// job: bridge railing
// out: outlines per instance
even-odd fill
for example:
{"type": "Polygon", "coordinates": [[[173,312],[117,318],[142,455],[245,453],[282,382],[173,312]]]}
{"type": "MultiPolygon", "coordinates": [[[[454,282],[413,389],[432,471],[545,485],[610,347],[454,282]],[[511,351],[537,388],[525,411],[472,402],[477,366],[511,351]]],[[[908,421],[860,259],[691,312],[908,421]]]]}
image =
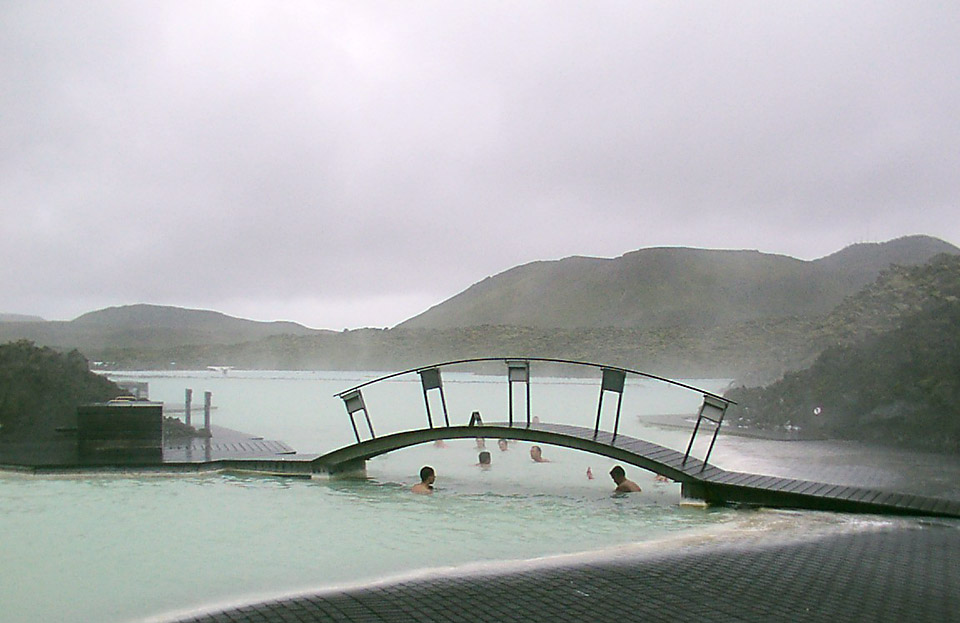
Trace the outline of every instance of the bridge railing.
{"type": "MultiPolygon", "coordinates": [[[[632,369],[574,360],[536,357],[511,358],[503,357],[484,357],[449,361],[392,373],[367,381],[336,394],[344,403],[357,443],[364,441],[356,420],[356,414],[362,412],[370,439],[376,438],[370,414],[363,396],[363,389],[371,385],[406,375],[415,374],[419,376],[428,428],[436,428],[430,402],[430,392],[438,392],[444,426],[450,427],[450,423],[441,370],[458,365],[498,362],[505,364],[508,389],[508,426],[531,427],[531,363],[566,364],[597,369],[601,373],[593,437],[595,441],[600,434],[604,399],[607,394],[615,394],[617,399],[614,422],[609,444],[615,444],[619,430],[621,409],[627,376],[633,376],[661,382],[701,394],[703,399],[684,459],[686,464],[702,425],[713,426],[713,434],[703,462],[705,466],[708,461],[728,406],[734,402],[721,396],[682,382],[632,369]],[[525,415],[517,421],[514,412],[514,384],[521,384],[525,392],[525,415]]],[[[470,422],[471,427],[480,419],[476,412],[470,422]]]]}

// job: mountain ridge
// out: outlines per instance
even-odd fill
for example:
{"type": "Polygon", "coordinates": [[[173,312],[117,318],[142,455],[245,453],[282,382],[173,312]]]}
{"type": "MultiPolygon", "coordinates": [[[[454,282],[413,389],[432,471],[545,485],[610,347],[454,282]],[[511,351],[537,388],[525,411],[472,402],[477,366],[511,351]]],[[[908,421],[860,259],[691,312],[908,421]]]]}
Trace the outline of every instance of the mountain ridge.
{"type": "Polygon", "coordinates": [[[308,334],[316,330],[291,321],[257,321],[231,316],[218,311],[139,303],[135,304],[109,307],[85,313],[69,322],[74,324],[108,326],[120,328],[145,327],[187,328],[198,329],[254,327],[268,330],[278,329],[286,333],[299,334],[308,334]]]}
{"type": "Polygon", "coordinates": [[[581,256],[523,264],[477,282],[460,293],[403,322],[395,328],[450,328],[489,325],[529,326],[542,328],[663,327],[675,324],[707,327],[798,315],[808,317],[826,314],[846,297],[872,281],[891,264],[917,265],[940,253],[960,254],[960,248],[930,236],[908,236],[881,243],[860,243],[813,261],[752,250],[725,250],[678,247],[654,247],[632,251],[615,258],[592,258],[581,256]]]}
{"type": "MultiPolygon", "coordinates": [[[[857,337],[865,329],[886,329],[899,314],[898,307],[910,307],[912,300],[943,288],[937,283],[916,283],[908,269],[887,269],[888,277],[864,297],[832,303],[817,287],[824,282],[840,295],[873,273],[886,259],[917,260],[936,250],[946,248],[948,257],[960,260],[960,249],[942,241],[921,236],[874,244],[856,245],[812,262],[748,250],[697,250],[663,247],[624,254],[642,259],[645,272],[665,279],[646,284],[650,298],[672,302],[680,286],[668,282],[691,276],[698,283],[709,281],[722,268],[740,273],[713,285],[709,293],[683,282],[686,297],[672,307],[637,311],[643,325],[548,327],[493,322],[476,326],[415,328],[404,324],[389,330],[362,329],[340,332],[311,329],[292,323],[269,323],[234,318],[218,312],[139,304],[98,310],[66,322],[19,323],[0,322],[0,342],[23,339],[65,350],[79,348],[90,360],[117,362],[126,367],[202,366],[218,363],[254,368],[315,369],[393,369],[431,363],[439,359],[483,356],[503,352],[592,360],[675,376],[681,374],[735,376],[744,381],[766,382],[810,363],[823,348],[857,337]],[[833,264],[810,285],[799,272],[824,264],[833,264]],[[778,300],[756,302],[772,284],[787,293],[778,300]],[[736,306],[751,302],[748,315],[736,306]],[[806,315],[798,313],[798,301],[805,304],[806,315]],[[826,309],[821,314],[809,299],[826,309]],[[710,325],[717,315],[726,321],[710,325]]],[[[613,258],[576,257],[560,261],[540,261],[533,277],[542,276],[544,266],[562,276],[569,265],[590,272],[600,267],[609,280],[636,273],[636,267],[613,258]]],[[[544,298],[566,286],[541,279],[535,283],[544,298]]],[[[474,285],[502,297],[504,293],[493,276],[474,285]]],[[[619,292],[621,303],[610,307],[614,315],[626,316],[630,292],[619,292]]],[[[589,289],[578,294],[584,305],[595,304],[589,289]]],[[[523,277],[528,264],[511,269],[523,277]]],[[[943,273],[953,279],[953,268],[943,273]]]]}
{"type": "Polygon", "coordinates": [[[199,345],[243,343],[280,335],[307,336],[325,332],[288,321],[257,321],[234,317],[216,311],[147,304],[134,304],[104,308],[86,313],[70,321],[18,322],[0,322],[0,342],[24,339],[60,348],[80,348],[88,351],[100,349],[107,345],[114,347],[157,347],[195,344],[199,345]]]}
{"type": "Polygon", "coordinates": [[[12,313],[0,313],[0,322],[47,322],[44,318],[38,316],[12,313]]]}

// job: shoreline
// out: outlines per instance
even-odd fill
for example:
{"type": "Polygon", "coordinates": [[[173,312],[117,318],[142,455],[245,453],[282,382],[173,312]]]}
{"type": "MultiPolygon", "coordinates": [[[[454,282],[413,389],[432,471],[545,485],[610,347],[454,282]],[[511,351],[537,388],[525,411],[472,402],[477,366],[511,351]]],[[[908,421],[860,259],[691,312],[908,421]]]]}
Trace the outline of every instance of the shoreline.
{"type": "MultiPolygon", "coordinates": [[[[753,429],[734,428],[731,424],[721,426],[719,436],[725,435],[773,441],[783,441],[787,442],[798,441],[830,441],[825,438],[810,438],[802,437],[797,434],[789,435],[782,432],[753,429]]],[[[656,415],[641,415],[635,416],[642,424],[667,429],[675,430],[692,431],[696,423],[696,414],[658,414],[656,415]]]]}

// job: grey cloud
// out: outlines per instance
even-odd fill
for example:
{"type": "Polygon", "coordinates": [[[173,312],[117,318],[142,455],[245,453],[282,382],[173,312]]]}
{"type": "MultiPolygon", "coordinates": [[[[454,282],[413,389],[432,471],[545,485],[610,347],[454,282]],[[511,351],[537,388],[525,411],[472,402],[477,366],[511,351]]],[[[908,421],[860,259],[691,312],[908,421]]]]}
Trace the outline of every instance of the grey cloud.
{"type": "Polygon", "coordinates": [[[0,124],[0,263],[18,268],[0,275],[4,311],[67,317],[106,304],[141,301],[208,307],[270,319],[273,311],[311,325],[393,324],[486,276],[525,261],[577,254],[616,255],[645,245],[739,246],[814,258],[863,239],[882,239],[918,232],[960,242],[955,216],[960,166],[958,9],[949,3],[873,4],[815,2],[780,6],[763,3],[425,3],[409,4],[285,2],[50,3],[8,2],[2,10],[0,124]]]}

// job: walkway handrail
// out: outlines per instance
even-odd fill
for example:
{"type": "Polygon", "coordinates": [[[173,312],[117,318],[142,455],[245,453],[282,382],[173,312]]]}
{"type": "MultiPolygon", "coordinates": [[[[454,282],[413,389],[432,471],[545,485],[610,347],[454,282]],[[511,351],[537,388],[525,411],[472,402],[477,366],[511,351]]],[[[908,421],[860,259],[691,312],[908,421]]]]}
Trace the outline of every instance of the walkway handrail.
{"type": "Polygon", "coordinates": [[[636,370],[591,362],[564,359],[537,357],[484,357],[482,358],[460,359],[412,368],[402,371],[388,374],[365,382],[333,395],[340,398],[346,394],[376,383],[393,378],[430,369],[468,363],[522,361],[529,361],[568,364],[595,368],[600,370],[609,369],[663,382],[697,392],[728,404],[737,404],[737,402],[685,383],[636,370]]]}
{"type": "Polygon", "coordinates": [[[682,463],[687,462],[701,425],[704,421],[714,424],[713,436],[703,462],[707,464],[727,409],[734,401],[682,382],[632,369],[574,360],[538,357],[484,357],[455,360],[418,367],[385,375],[365,382],[335,394],[344,402],[357,443],[361,443],[361,437],[354,418],[354,413],[362,411],[366,420],[371,439],[376,438],[368,411],[362,395],[363,388],[382,381],[414,373],[419,373],[428,424],[431,430],[434,426],[428,391],[438,390],[446,428],[450,427],[440,368],[459,364],[493,362],[504,362],[507,366],[509,428],[514,426],[513,407],[513,383],[518,382],[526,385],[526,428],[531,427],[530,362],[557,363],[596,368],[601,371],[600,391],[593,434],[594,440],[599,436],[604,395],[607,391],[617,394],[616,416],[612,432],[611,444],[617,440],[624,385],[627,374],[662,382],[701,394],[704,398],[682,463]]]}

